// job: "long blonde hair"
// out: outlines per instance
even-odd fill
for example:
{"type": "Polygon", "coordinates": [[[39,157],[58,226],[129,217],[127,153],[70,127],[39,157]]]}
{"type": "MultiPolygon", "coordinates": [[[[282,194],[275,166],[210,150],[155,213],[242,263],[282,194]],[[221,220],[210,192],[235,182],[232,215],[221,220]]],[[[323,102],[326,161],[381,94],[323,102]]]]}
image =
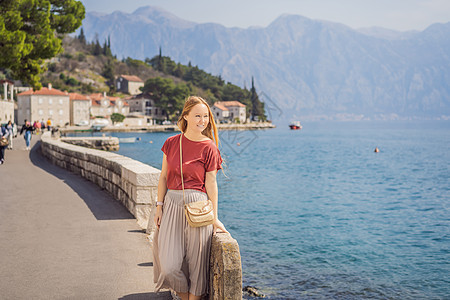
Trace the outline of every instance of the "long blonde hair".
{"type": "Polygon", "coordinates": [[[216,146],[219,147],[219,138],[217,129],[214,117],[208,104],[203,98],[196,96],[191,96],[186,99],[183,110],[178,120],[177,124],[181,131],[185,133],[187,126],[187,122],[184,118],[184,116],[188,115],[191,110],[195,105],[199,104],[203,104],[207,107],[209,115],[209,121],[207,126],[202,132],[202,134],[215,141],[216,146]]]}

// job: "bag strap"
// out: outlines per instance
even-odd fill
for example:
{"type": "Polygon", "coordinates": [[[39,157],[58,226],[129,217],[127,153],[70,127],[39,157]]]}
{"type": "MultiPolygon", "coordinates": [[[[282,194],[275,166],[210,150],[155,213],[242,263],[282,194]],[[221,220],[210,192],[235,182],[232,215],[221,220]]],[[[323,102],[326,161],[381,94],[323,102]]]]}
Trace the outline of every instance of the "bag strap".
{"type": "Polygon", "coordinates": [[[183,194],[183,201],[186,205],[185,201],[184,186],[183,176],[183,172],[182,165],[183,165],[182,158],[182,143],[183,133],[181,133],[180,138],[180,168],[181,178],[183,194]]]}

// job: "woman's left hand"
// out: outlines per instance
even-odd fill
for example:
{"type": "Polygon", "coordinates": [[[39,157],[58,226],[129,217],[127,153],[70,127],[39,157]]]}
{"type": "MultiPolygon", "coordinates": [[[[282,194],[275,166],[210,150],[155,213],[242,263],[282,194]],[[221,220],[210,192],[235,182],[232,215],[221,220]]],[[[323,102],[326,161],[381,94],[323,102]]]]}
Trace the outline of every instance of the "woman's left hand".
{"type": "Polygon", "coordinates": [[[220,231],[218,232],[228,233],[228,232],[222,222],[218,219],[216,219],[213,224],[213,235],[215,235],[216,234],[218,229],[220,229],[220,231]]]}

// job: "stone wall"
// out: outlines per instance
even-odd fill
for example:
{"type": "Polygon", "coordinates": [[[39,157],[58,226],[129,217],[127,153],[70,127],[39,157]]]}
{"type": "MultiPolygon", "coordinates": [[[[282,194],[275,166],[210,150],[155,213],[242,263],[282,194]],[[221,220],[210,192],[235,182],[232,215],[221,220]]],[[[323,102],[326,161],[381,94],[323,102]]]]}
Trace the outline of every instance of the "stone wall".
{"type": "MultiPolygon", "coordinates": [[[[157,199],[157,189],[160,171],[148,165],[117,154],[64,143],[58,138],[52,138],[50,132],[45,132],[41,138],[41,151],[52,163],[82,176],[108,191],[114,198],[122,203],[135,217],[139,226],[147,230],[148,234],[153,234],[154,228],[153,216],[157,199]]],[[[242,299],[242,276],[241,261],[238,243],[229,234],[219,233],[213,236],[210,263],[210,299],[242,299]]]]}
{"type": "Polygon", "coordinates": [[[157,196],[157,187],[159,178],[160,170],[132,159],[114,153],[82,147],[65,143],[58,139],[53,139],[48,131],[41,136],[41,148],[43,155],[47,157],[52,163],[71,171],[93,182],[110,193],[114,198],[122,203],[135,217],[140,227],[144,229],[147,227],[148,220],[152,210],[155,205],[157,196]]]}
{"type": "MultiPolygon", "coordinates": [[[[10,122],[15,123],[14,114],[14,101],[5,100],[1,100],[0,98],[0,123],[7,123],[8,121],[12,121],[10,122]]],[[[1,98],[1,94],[0,96],[1,98]]]]}

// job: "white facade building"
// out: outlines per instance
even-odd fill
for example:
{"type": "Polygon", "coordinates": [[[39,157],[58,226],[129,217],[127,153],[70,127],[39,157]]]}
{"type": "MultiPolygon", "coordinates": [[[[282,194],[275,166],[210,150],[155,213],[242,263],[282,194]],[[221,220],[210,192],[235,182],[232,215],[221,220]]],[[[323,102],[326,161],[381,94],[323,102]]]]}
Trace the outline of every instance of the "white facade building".
{"type": "Polygon", "coordinates": [[[147,116],[148,123],[154,123],[148,120],[165,120],[166,116],[162,108],[157,107],[154,101],[149,94],[145,94],[141,93],[141,94],[128,98],[128,102],[130,110],[130,113],[136,113],[147,116]]]}
{"type": "Polygon", "coordinates": [[[18,117],[17,124],[23,124],[24,120],[31,122],[45,120],[51,119],[53,126],[63,126],[67,123],[70,123],[70,102],[68,93],[52,88],[50,83],[47,88],[44,87],[37,91],[29,90],[21,93],[17,95],[18,103],[18,117]]]}
{"type": "Polygon", "coordinates": [[[113,113],[117,113],[121,114],[125,116],[129,114],[129,107],[128,103],[124,100],[118,97],[107,96],[105,92],[103,95],[100,93],[90,94],[89,98],[91,99],[91,109],[90,107],[91,114],[91,118],[100,117],[109,118],[113,113]]]}
{"type": "Polygon", "coordinates": [[[246,119],[246,106],[238,101],[220,101],[215,103],[211,109],[214,116],[217,120],[222,122],[227,121],[236,122],[237,120],[241,123],[245,123],[246,119]]]}
{"type": "Polygon", "coordinates": [[[90,115],[91,101],[89,97],[76,93],[69,93],[71,107],[70,120],[70,125],[74,125],[87,122],[88,124],[90,119],[90,115]]]}

